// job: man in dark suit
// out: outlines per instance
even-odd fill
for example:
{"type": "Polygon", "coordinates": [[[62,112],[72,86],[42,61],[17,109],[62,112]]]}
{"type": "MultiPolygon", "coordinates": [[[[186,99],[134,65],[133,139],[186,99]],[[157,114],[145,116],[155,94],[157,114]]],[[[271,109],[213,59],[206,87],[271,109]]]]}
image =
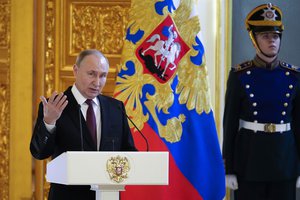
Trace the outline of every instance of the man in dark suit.
{"type": "Polygon", "coordinates": [[[246,19],[246,26],[253,44],[256,50],[256,55],[254,59],[243,63],[233,68],[229,75],[225,100],[225,107],[223,123],[224,132],[223,155],[225,163],[226,173],[226,186],[235,190],[235,200],[295,200],[296,188],[296,180],[299,175],[300,135],[300,93],[299,68],[295,66],[282,62],[277,59],[280,47],[282,32],[283,32],[282,13],[279,8],[269,3],[261,5],[253,9],[248,15],[246,19]]]}
{"type": "MultiPolygon", "coordinates": [[[[109,68],[109,64],[107,59],[103,54],[96,50],[85,50],[80,53],[73,68],[75,79],[74,85],[70,87],[63,93],[54,92],[48,100],[42,96],[37,118],[30,145],[30,150],[34,158],[39,159],[54,158],[67,151],[134,151],[136,150],[127,120],[123,103],[115,99],[101,95],[101,91],[105,84],[109,68]]],[[[90,190],[90,186],[69,186],[58,184],[51,184],[49,195],[48,199],[55,200],[95,200],[95,192],[90,190]]]]}

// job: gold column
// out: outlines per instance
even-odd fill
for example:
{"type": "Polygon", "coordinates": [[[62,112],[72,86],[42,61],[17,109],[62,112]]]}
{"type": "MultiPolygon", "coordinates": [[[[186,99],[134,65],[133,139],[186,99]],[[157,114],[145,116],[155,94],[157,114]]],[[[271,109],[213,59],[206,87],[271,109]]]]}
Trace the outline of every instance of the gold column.
{"type": "MultiPolygon", "coordinates": [[[[225,5],[226,3],[226,8],[225,17],[226,21],[225,22],[226,25],[225,30],[225,37],[226,41],[225,42],[225,53],[226,51],[225,60],[225,71],[224,80],[223,87],[224,85],[224,90],[226,90],[226,87],[228,76],[229,71],[231,67],[232,45],[232,0],[226,0],[225,5]]],[[[227,188],[226,189],[226,200],[230,200],[231,198],[231,190],[227,188]]]]}
{"type": "Polygon", "coordinates": [[[215,61],[216,59],[215,70],[215,118],[217,131],[219,140],[220,140],[220,132],[221,126],[220,115],[221,111],[220,104],[220,94],[221,85],[220,82],[221,72],[220,67],[222,67],[221,65],[221,61],[223,57],[221,54],[221,45],[222,41],[221,24],[222,17],[221,8],[221,0],[218,0],[216,4],[216,45],[215,47],[216,51],[215,61]]]}
{"type": "Polygon", "coordinates": [[[11,0],[11,44],[10,53],[11,57],[10,62],[10,129],[9,152],[9,200],[31,199],[32,191],[32,182],[31,177],[32,163],[29,146],[32,130],[32,94],[33,62],[32,58],[33,46],[33,0],[11,0]]]}
{"type": "Polygon", "coordinates": [[[225,83],[222,85],[226,86],[228,75],[231,68],[232,62],[231,64],[232,48],[232,0],[226,0],[225,5],[226,3],[226,9],[225,16],[226,22],[225,20],[226,25],[225,34],[226,41],[225,46],[226,55],[225,56],[225,65],[226,63],[225,70],[225,83]]]}

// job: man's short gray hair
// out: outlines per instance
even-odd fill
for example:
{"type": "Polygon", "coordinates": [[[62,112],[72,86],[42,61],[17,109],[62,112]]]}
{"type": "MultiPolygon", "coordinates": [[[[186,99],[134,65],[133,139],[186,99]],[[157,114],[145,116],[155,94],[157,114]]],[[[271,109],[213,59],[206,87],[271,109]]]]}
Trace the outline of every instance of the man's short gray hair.
{"type": "Polygon", "coordinates": [[[109,62],[107,58],[99,51],[95,49],[89,49],[81,51],[79,55],[77,57],[75,65],[76,64],[79,68],[80,66],[80,64],[85,57],[89,55],[95,55],[99,57],[100,59],[103,58],[105,59],[108,65],[109,65],[109,62]]]}

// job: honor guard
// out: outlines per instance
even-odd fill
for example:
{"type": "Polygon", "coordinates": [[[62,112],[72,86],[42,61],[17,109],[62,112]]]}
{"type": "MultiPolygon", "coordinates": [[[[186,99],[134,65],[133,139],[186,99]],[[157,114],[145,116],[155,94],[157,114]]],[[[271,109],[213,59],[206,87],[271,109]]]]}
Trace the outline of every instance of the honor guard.
{"type": "MultiPolygon", "coordinates": [[[[268,200],[295,200],[297,176],[299,176],[300,124],[300,99],[299,68],[290,64],[278,60],[278,54],[280,49],[282,33],[284,29],[282,21],[282,12],[279,7],[273,5],[269,3],[258,6],[251,11],[246,18],[245,23],[247,29],[251,40],[256,50],[256,54],[253,60],[247,61],[232,68],[229,75],[225,100],[225,108],[223,122],[224,133],[223,150],[226,172],[226,186],[234,190],[235,200],[268,200]]],[[[300,185],[300,180],[297,184],[300,185]]]]}

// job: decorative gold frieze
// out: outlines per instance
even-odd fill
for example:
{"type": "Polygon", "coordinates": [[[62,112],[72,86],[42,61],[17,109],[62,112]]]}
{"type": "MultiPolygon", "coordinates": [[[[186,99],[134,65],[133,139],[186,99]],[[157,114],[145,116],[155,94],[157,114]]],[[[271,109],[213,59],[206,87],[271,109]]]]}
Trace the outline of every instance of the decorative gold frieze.
{"type": "Polygon", "coordinates": [[[1,1],[0,4],[0,48],[4,48],[4,49],[8,48],[9,44],[10,37],[9,33],[10,15],[10,2],[8,1],[1,1]]]}
{"type": "Polygon", "coordinates": [[[45,90],[45,94],[47,97],[51,96],[51,95],[55,89],[55,18],[55,1],[51,0],[47,0],[45,3],[46,8],[45,9],[45,61],[45,90]]]}
{"type": "Polygon", "coordinates": [[[8,200],[9,198],[9,176],[8,178],[9,172],[9,121],[10,117],[9,116],[9,86],[5,84],[0,84],[0,137],[0,189],[1,187],[0,194],[0,199],[3,200],[8,200]]]}
{"type": "Polygon", "coordinates": [[[10,115],[9,105],[10,99],[9,91],[10,87],[10,80],[9,76],[10,72],[10,53],[9,55],[10,49],[10,11],[11,9],[10,0],[0,1],[0,49],[2,50],[0,56],[0,78],[1,76],[0,83],[0,143],[0,189],[1,187],[0,194],[0,200],[9,200],[9,149],[10,115]]]}
{"type": "Polygon", "coordinates": [[[45,6],[46,4],[45,23],[45,61],[46,67],[54,67],[55,55],[54,49],[55,47],[55,2],[52,0],[47,0],[45,6]]]}
{"type": "Polygon", "coordinates": [[[55,74],[54,69],[50,68],[48,68],[47,70],[46,68],[45,75],[45,95],[49,98],[55,89],[54,82],[54,77],[55,79],[54,74],[55,74]]]}
{"type": "Polygon", "coordinates": [[[78,52],[84,49],[97,49],[106,54],[116,54],[120,55],[123,46],[123,42],[125,35],[125,29],[128,19],[129,7],[122,7],[118,5],[97,4],[95,5],[86,5],[73,3],[71,7],[71,31],[70,35],[71,39],[71,54],[78,52]]]}
{"type": "MultiPolygon", "coordinates": [[[[45,89],[44,87],[45,95],[46,97],[50,97],[53,92],[55,89],[55,60],[56,52],[55,54],[56,40],[55,34],[56,32],[56,14],[55,16],[56,10],[56,2],[58,1],[52,0],[45,0],[45,28],[44,30],[45,34],[44,41],[45,47],[44,45],[45,51],[44,53],[45,57],[45,64],[44,62],[45,68],[44,76],[45,89]]],[[[43,199],[46,200],[47,198],[50,186],[46,181],[45,176],[43,178],[43,199]]],[[[44,169],[47,161],[44,161],[44,169]]]]}

